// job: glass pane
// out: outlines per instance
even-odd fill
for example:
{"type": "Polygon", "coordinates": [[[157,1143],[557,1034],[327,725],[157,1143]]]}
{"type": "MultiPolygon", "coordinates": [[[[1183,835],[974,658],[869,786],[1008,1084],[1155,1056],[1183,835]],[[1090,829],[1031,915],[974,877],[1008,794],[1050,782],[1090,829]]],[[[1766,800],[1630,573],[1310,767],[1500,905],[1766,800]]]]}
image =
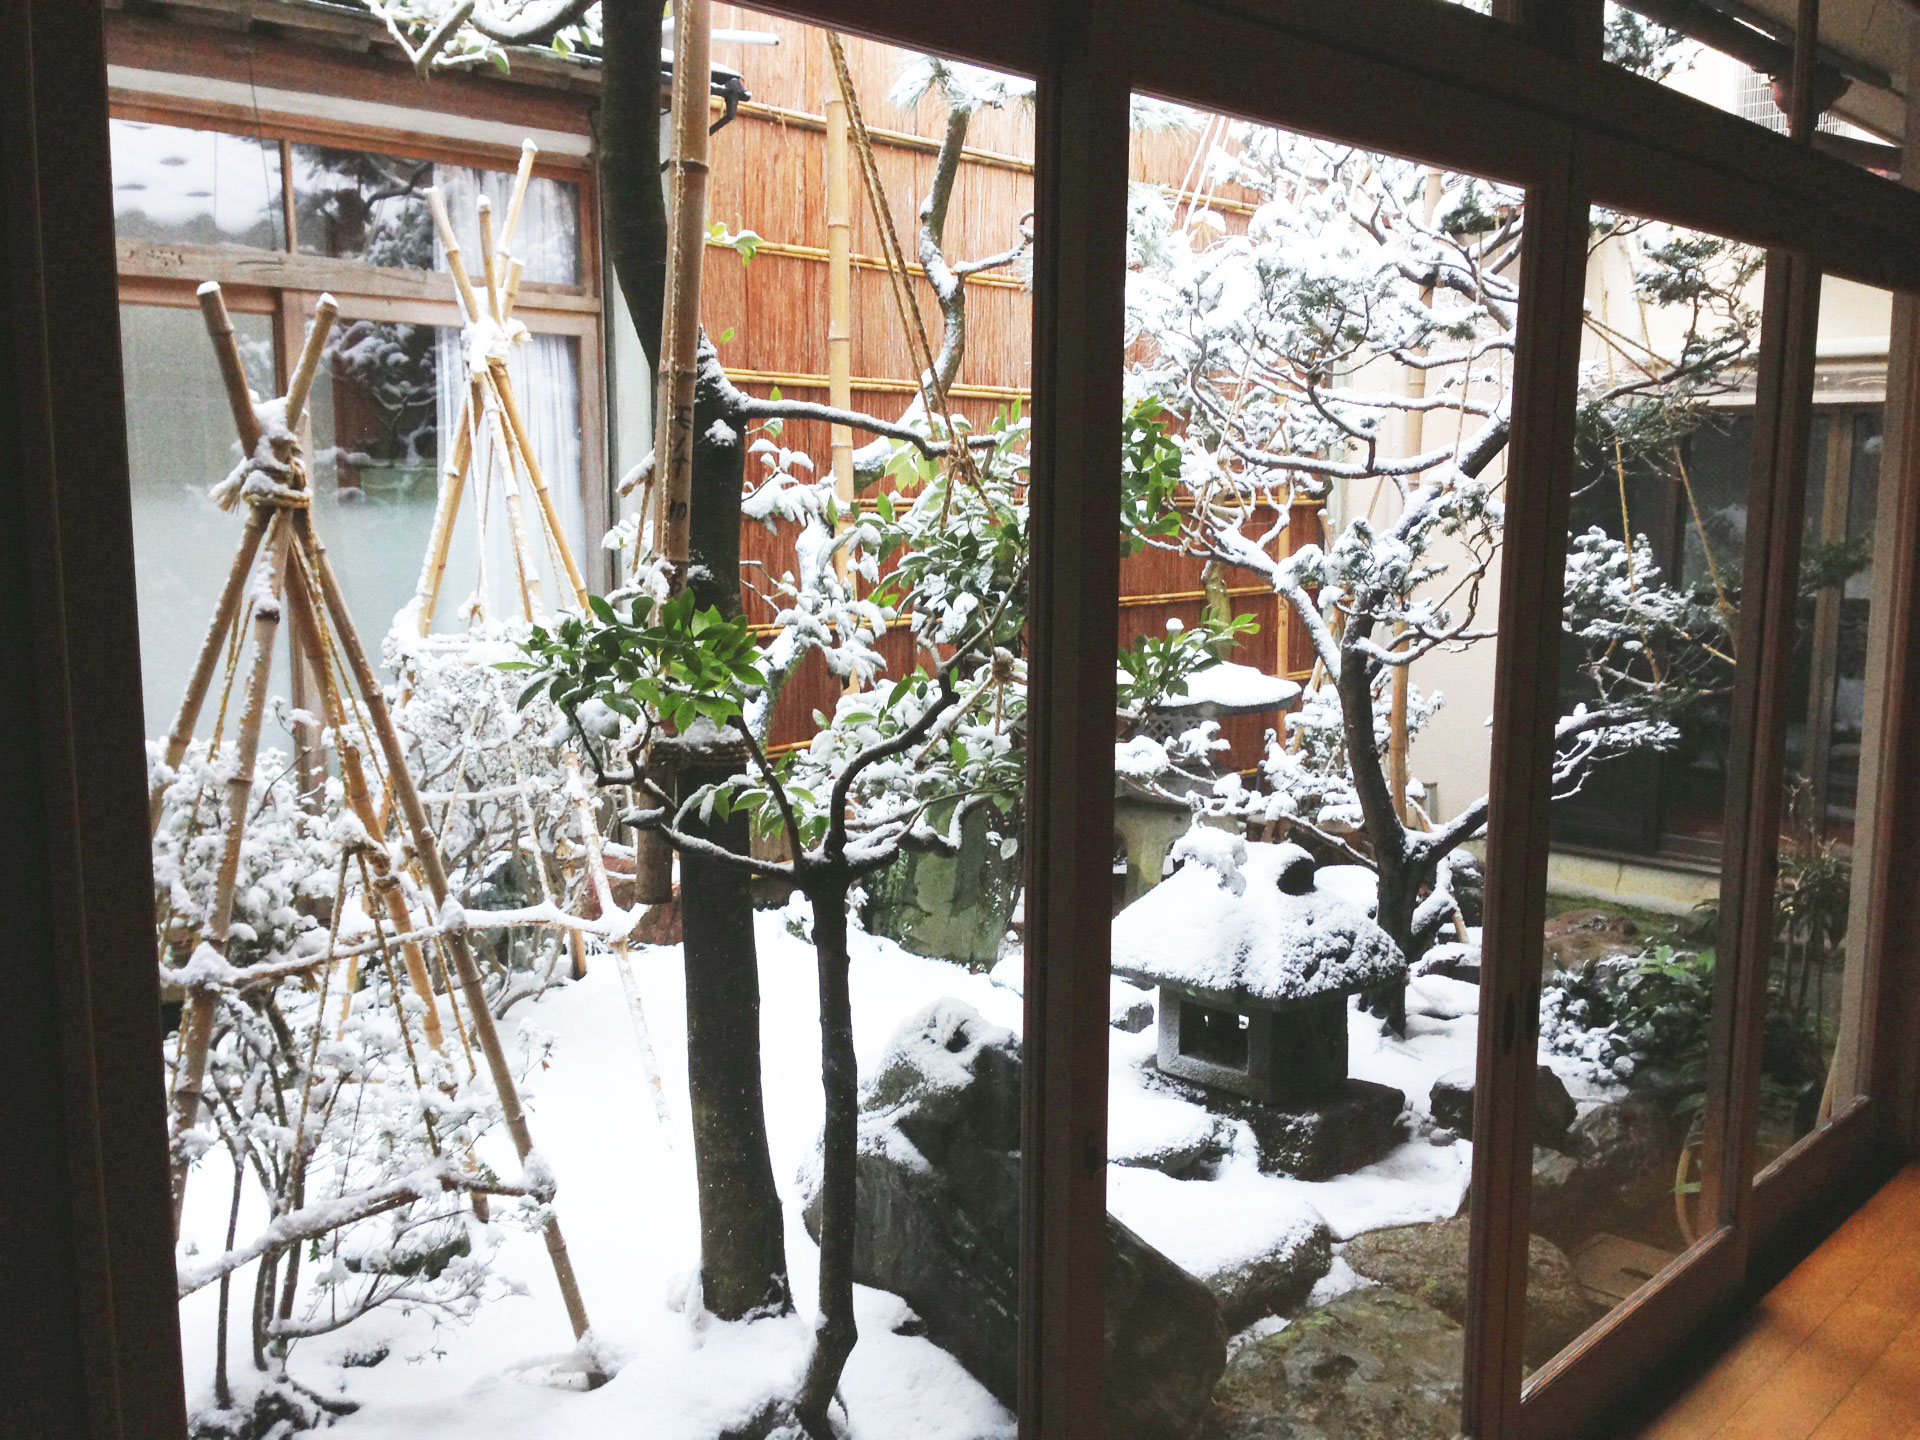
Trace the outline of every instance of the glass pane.
{"type": "MultiPolygon", "coordinates": [[[[1536,1121],[1531,1217],[1536,1249],[1549,1244],[1571,1260],[1571,1269],[1529,1268],[1529,1333],[1562,1315],[1561,1343],[1630,1296],[1719,1219],[1702,1211],[1701,1181],[1721,1147],[1720,1117],[1705,1106],[1719,928],[1720,878],[1730,750],[1730,705],[1737,660],[1753,446],[1753,366],[1759,348],[1761,257],[1754,250],[1711,237],[1596,209],[1592,221],[1561,670],[1563,718],[1545,938],[1540,1061],[1572,1099],[1561,1122],[1536,1121]]],[[[1526,1358],[1536,1368],[1558,1347],[1541,1345],[1526,1358]]]]}
{"type": "Polygon", "coordinates": [[[1130,261],[1122,612],[1108,1182],[1114,1216],[1198,1281],[1230,1343],[1185,1364],[1213,1400],[1213,1435],[1262,1436],[1331,1424],[1338,1433],[1451,1438],[1459,1428],[1480,966],[1480,844],[1485,814],[1507,415],[1523,214],[1517,190],[1275,129],[1145,106],[1134,157],[1136,187],[1130,261]]]}
{"type": "MultiPolygon", "coordinates": [[[[508,173],[345,149],[296,144],[293,148],[295,206],[301,252],[411,269],[434,269],[443,266],[424,191],[438,185],[443,191],[471,273],[478,275],[479,234],[475,199],[484,192],[493,206],[497,238],[501,235],[515,177],[508,173]]],[[[527,281],[579,284],[578,186],[571,182],[538,177],[531,178],[510,252],[525,260],[527,281]]]]}
{"type": "MultiPolygon", "coordinates": [[[[534,176],[530,181],[510,253],[526,260],[525,280],[561,284],[580,284],[577,186],[570,182],[534,176]]],[[[451,219],[466,256],[480,255],[479,230],[474,198],[484,193],[492,206],[497,239],[501,233],[512,192],[512,174],[459,166],[435,165],[435,181],[446,193],[451,219]]],[[[478,276],[477,259],[468,258],[469,271],[478,276]]]]}
{"type": "MultiPolygon", "coordinates": [[[[438,498],[441,465],[464,402],[465,369],[458,330],[393,322],[345,321],[336,330],[312,402],[315,511],[358,624],[371,636],[382,635],[414,594],[438,498]]],[[[541,334],[513,350],[508,369],[543,472],[578,563],[585,563],[577,340],[541,334]]],[[[492,440],[484,425],[474,427],[479,456],[453,537],[435,624],[441,631],[464,631],[472,620],[522,615],[504,486],[487,479],[496,473],[492,440]]],[[[537,544],[534,571],[543,605],[550,610],[566,598],[563,569],[537,544]]],[[[530,489],[522,496],[528,535],[539,536],[530,489]]]]}
{"type": "Polygon", "coordinates": [[[346,149],[297,144],[291,147],[297,239],[302,253],[365,261],[372,264],[424,270],[434,268],[432,223],[423,192],[433,184],[433,163],[346,149]]]}
{"type": "MultiPolygon", "coordinates": [[[[528,677],[494,670],[523,640],[493,418],[484,415],[432,636],[403,657],[405,741],[458,909],[426,903],[432,880],[375,775],[374,847],[343,816],[345,748],[323,749],[328,785],[302,787],[287,737],[270,732],[255,776],[227,964],[293,966],[240,983],[204,955],[225,788],[176,796],[156,850],[176,1024],[167,1052],[185,1186],[178,1255],[188,1400],[205,1427],[307,1428],[320,1395],[372,1434],[556,1436],[612,1430],[683,1440],[769,1431],[755,1419],[794,1397],[825,1313],[858,1327],[810,1433],[1011,1440],[1018,1344],[1027,517],[1030,302],[1020,254],[951,293],[955,418],[929,422],[911,402],[915,369],[899,330],[830,314],[821,245],[823,135],[744,114],[714,138],[711,178],[729,212],[792,244],[754,263],[754,304],[775,298],[807,325],[752,325],[738,262],[711,265],[705,305],[743,388],[772,403],[767,377],[817,374],[828,326],[848,333],[857,409],[949,440],[957,429],[992,441],[962,456],[856,432],[858,462],[811,413],[749,417],[733,400],[697,433],[699,550],[689,584],[705,611],[623,644],[627,661],[731,656],[671,672],[730,702],[806,822],[787,831],[744,744],[705,745],[695,717],[658,702],[623,730],[624,683],[563,714],[545,695],[515,707],[528,677]],[[829,822],[850,817],[858,888],[753,881],[682,838],[666,876],[636,874],[647,851],[624,784],[573,801],[567,760],[617,775],[635,746],[678,735],[680,762],[648,774],[688,800],[682,823],[743,859],[838,844],[829,822]],[[466,935],[508,1058],[490,1066],[469,991],[438,973],[466,935]],[[542,1228],[558,1221],[593,1337],[578,1345],[542,1228]],[[832,781],[880,732],[910,738],[838,802],[832,781]],[[512,1074],[539,1154],[509,1144],[496,1085],[512,1074]],[[802,145],[809,186],[767,187],[768,160],[802,145]],[[341,1203],[426,1173],[438,1180],[373,1212],[341,1203]],[[421,980],[392,934],[397,903],[424,951],[421,980]],[[206,1033],[202,1095],[181,1087],[206,1033]],[[403,885],[383,888],[360,862],[402,871],[403,885]],[[932,706],[946,719],[931,733],[907,730],[932,706]],[[845,1239],[850,1274],[820,1264],[845,1239]],[[319,1231],[285,1244],[288,1214],[319,1231]]],[[[315,522],[369,649],[416,586],[441,479],[463,441],[464,335],[359,313],[350,296],[313,390],[307,459],[315,522]]],[[[849,39],[849,58],[873,125],[972,150],[1032,154],[1031,83],[849,39]]],[[[580,432],[584,345],[542,334],[510,352],[517,403],[583,569],[601,575],[602,536],[585,532],[578,478],[600,437],[580,432]]],[[[887,170],[891,209],[911,229],[929,186],[952,182],[930,240],[962,263],[1017,249],[1034,201],[1030,170],[974,162],[887,170]]],[[[302,238],[342,253],[405,237],[408,196],[377,197],[378,175],[303,169],[302,238]]],[[[530,199],[522,240],[547,279],[578,278],[570,186],[530,199]]],[[[852,274],[852,314],[888,314],[888,276],[865,266],[852,274]]],[[[1149,1289],[1120,1335],[1128,1357],[1151,1355],[1159,1337],[1149,1289]]],[[[822,37],[791,21],[754,18],[783,40],[765,59],[820,53],[822,37]]],[[[467,225],[479,180],[440,169],[455,219],[467,225]]],[[[215,373],[196,334],[176,345],[175,364],[215,373]]],[[[856,189],[854,254],[878,250],[856,189]]],[[[621,578],[647,536],[626,526],[621,578]]],[[[630,617],[634,585],[604,602],[630,617]]],[[[548,607],[562,588],[539,570],[548,607]]]]}
{"type": "MultiPolygon", "coordinates": [[[[208,492],[232,470],[241,455],[229,406],[198,309],[124,305],[120,312],[141,645],[143,695],[148,735],[167,734],[244,528],[240,516],[220,509],[208,492]]],[[[235,312],[231,317],[252,388],[262,396],[275,390],[273,324],[269,316],[235,312]]],[[[196,734],[211,734],[218,699],[204,706],[196,734]]]]}
{"type": "Polygon", "coordinates": [[[109,122],[117,237],[122,239],[165,243],[228,244],[275,250],[285,249],[280,152],[278,141],[115,118],[109,122]]]}
{"type": "Polygon", "coordinates": [[[1757,1146],[1761,1167],[1845,1106],[1858,1091],[1852,1063],[1864,1016],[1864,958],[1852,942],[1864,888],[1855,881],[1871,652],[1875,643],[1872,598],[1890,295],[1830,278],[1822,286],[1815,421],[1809,447],[1791,691],[1788,695],[1783,804],[1757,1146]]]}

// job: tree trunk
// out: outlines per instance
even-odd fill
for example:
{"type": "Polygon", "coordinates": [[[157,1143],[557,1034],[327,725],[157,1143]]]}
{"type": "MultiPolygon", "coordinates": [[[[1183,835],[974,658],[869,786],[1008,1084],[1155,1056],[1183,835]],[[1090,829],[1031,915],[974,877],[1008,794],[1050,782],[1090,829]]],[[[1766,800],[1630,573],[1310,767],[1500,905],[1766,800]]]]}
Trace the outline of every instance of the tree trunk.
{"type": "Polygon", "coordinates": [[[598,139],[604,216],[603,233],[616,276],[650,367],[659,363],[667,257],[667,216],[661,170],[659,102],[664,5],[636,1],[602,6],[603,95],[598,139]]]}
{"type": "MultiPolygon", "coordinates": [[[[1413,946],[1412,918],[1418,883],[1407,862],[1407,837],[1394,800],[1374,734],[1373,668],[1358,647],[1371,628],[1358,612],[1354,615],[1344,636],[1337,690],[1340,699],[1349,773],[1361,807],[1378,879],[1376,920],[1410,964],[1416,957],[1413,946]]],[[[1369,1010],[1386,1021],[1395,1034],[1405,1035],[1406,1021],[1404,981],[1385,983],[1364,996],[1369,1010]]]]}
{"type": "MultiPolygon", "coordinates": [[[[767,1143],[760,1064],[759,991],[749,881],[700,859],[682,857],[684,945],[687,979],[689,1081],[701,1223],[703,1304],[716,1316],[732,1320],[758,1310],[791,1309],[781,1212],[767,1143]]],[[[605,235],[617,279],[650,366],[659,364],[667,259],[668,221],[660,167],[660,96],[663,5],[644,2],[603,6],[603,90],[599,138],[605,235]]],[[[739,613],[738,553],[744,445],[712,446],[705,441],[713,402],[703,394],[694,464],[691,549],[697,566],[690,586],[700,604],[739,613]]],[[[691,828],[737,853],[748,853],[745,817],[691,828]]],[[[719,777],[689,770],[680,783],[692,788],[719,777]]],[[[651,377],[632,377],[628,387],[653,392],[651,377]]]]}
{"type": "MultiPolygon", "coordinates": [[[[791,1308],[781,1207],[774,1184],[765,1123],[760,1055],[760,997],[749,877],[731,868],[683,853],[681,859],[690,1088],[701,1223],[703,1303],[712,1314],[729,1321],[757,1311],[785,1312],[791,1308]]],[[[724,388],[703,382],[697,395],[690,548],[694,567],[688,584],[698,603],[735,616],[741,611],[738,573],[745,421],[723,405],[724,388]],[[732,439],[724,442],[715,421],[723,422],[732,439]]],[[[748,818],[740,812],[705,824],[690,819],[688,830],[743,856],[749,852],[748,818]]],[[[728,771],[688,767],[680,776],[681,794],[727,778],[728,771]]]]}
{"type": "Polygon", "coordinates": [[[853,1262],[855,1245],[858,1078],[850,1005],[846,885],[844,881],[810,891],[814,939],[819,974],[822,1074],[825,1103],[820,1225],[819,1309],[814,1348],[796,1405],[796,1414],[811,1435],[826,1440],[833,1435],[827,1413],[858,1337],[853,1304],[853,1262]]]}

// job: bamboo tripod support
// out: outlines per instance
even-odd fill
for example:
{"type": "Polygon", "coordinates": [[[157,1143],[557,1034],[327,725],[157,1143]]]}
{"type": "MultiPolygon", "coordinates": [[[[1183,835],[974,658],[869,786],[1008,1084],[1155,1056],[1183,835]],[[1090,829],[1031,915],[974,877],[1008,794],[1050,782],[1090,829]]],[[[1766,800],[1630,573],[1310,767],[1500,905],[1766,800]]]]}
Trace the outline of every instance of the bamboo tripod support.
{"type": "MultiPolygon", "coordinates": [[[[501,233],[496,238],[490,202],[483,195],[477,203],[482,285],[475,285],[440,191],[428,191],[429,209],[468,322],[469,390],[454,440],[452,463],[445,473],[416,594],[415,627],[421,639],[431,632],[461,502],[472,481],[476,420],[483,424],[502,484],[515,577],[523,618],[530,624],[541,620],[538,549],[530,532],[520,479],[524,473],[542,539],[576,608],[587,608],[588,589],[564,530],[511,381],[504,349],[513,341],[512,307],[525,263],[510,251],[537,148],[530,140],[523,143],[521,162],[501,233]]],[[[664,1128],[669,1117],[624,938],[611,941],[658,1116],[664,1128]]],[[[599,828],[588,812],[579,817],[588,879],[594,886],[604,914],[613,910],[599,828]]],[[[567,931],[575,978],[586,973],[586,951],[578,931],[567,931]]]]}
{"type": "MultiPolygon", "coordinates": [[[[337,308],[331,297],[322,295],[279,422],[266,434],[246,384],[219,286],[210,283],[200,289],[200,300],[248,461],[235,494],[250,505],[249,523],[166,750],[174,766],[183,756],[219,655],[230,641],[248,574],[254,574],[251,657],[228,796],[228,815],[206,943],[224,960],[229,938],[249,796],[283,603],[290,610],[296,642],[305,647],[321,677],[328,723],[339,735],[348,721],[347,702],[330,677],[344,670],[379,751],[410,842],[436,911],[444,914],[450,897],[444,865],[385,697],[313,523],[297,429],[337,308]],[[337,655],[321,644],[322,621],[337,655]]],[[[444,924],[441,936],[513,1142],[523,1166],[534,1150],[530,1129],[465,929],[444,924]]],[[[172,1101],[174,1225],[178,1231],[189,1166],[180,1140],[198,1122],[217,997],[212,982],[189,980],[172,1101]]],[[[340,747],[342,778],[349,806],[370,835],[376,888],[399,935],[416,934],[404,889],[383,854],[384,831],[356,748],[343,739],[340,747]]],[[[590,1324],[557,1219],[550,1211],[543,1224],[544,1239],[576,1338],[583,1337],[590,1324]]],[[[435,997],[418,943],[405,946],[409,981],[423,1003],[433,1044],[442,1044],[435,997]]],[[[164,778],[152,802],[156,816],[164,798],[164,778]]]]}
{"type": "Polygon", "coordinates": [[[455,428],[449,464],[443,473],[426,555],[416,588],[415,623],[419,637],[429,634],[435,617],[454,530],[476,461],[475,432],[483,434],[503,492],[517,589],[524,618],[532,624],[542,618],[538,558],[542,548],[557,559],[557,578],[566,588],[572,605],[585,609],[587,586],[563,527],[512,386],[506,356],[508,346],[526,333],[513,327],[512,310],[525,262],[510,251],[537,149],[531,140],[525,142],[502,232],[496,241],[491,204],[484,195],[478,201],[483,284],[476,290],[440,191],[427,191],[430,211],[466,318],[470,385],[455,428]],[[529,525],[524,493],[531,490],[538,536],[529,525]]]}

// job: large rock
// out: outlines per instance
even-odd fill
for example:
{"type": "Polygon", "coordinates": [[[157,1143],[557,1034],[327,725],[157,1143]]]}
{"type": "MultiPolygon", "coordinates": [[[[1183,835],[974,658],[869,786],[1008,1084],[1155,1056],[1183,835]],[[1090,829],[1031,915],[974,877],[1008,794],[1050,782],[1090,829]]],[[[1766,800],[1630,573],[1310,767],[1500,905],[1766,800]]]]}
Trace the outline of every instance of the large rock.
{"type": "Polygon", "coordinates": [[[1236,1353],[1214,1393],[1214,1406],[1198,1440],[1453,1440],[1459,1429],[1464,1351],[1461,1327],[1432,1307],[1391,1289],[1353,1290],[1304,1315],[1279,1333],[1245,1344],[1236,1353]]]}
{"type": "MultiPolygon", "coordinates": [[[[1551,1068],[1542,1063],[1536,1070],[1534,1136],[1535,1144],[1556,1147],[1563,1141],[1575,1119],[1577,1108],[1564,1084],[1551,1068]]],[[[1433,1085],[1429,1097],[1431,1113],[1435,1122],[1470,1138],[1473,1124],[1475,1072],[1471,1066],[1445,1073],[1433,1085]]]]}
{"type": "Polygon", "coordinates": [[[1315,1103],[1283,1106],[1241,1101],[1221,1108],[1248,1123],[1257,1141],[1260,1169],[1270,1173],[1284,1173],[1303,1180],[1318,1181],[1359,1170],[1384,1158],[1401,1140],[1399,1121],[1407,1103],[1402,1091],[1385,1085],[1349,1078],[1329,1097],[1315,1103]]]}
{"type": "MultiPolygon", "coordinates": [[[[1356,1273],[1427,1303],[1462,1325],[1466,1319],[1469,1219],[1463,1218],[1376,1231],[1358,1236],[1346,1246],[1342,1256],[1356,1273]]],[[[1598,1314],[1585,1297],[1568,1255],[1545,1239],[1535,1234],[1529,1242],[1525,1362],[1534,1367],[1544,1364],[1586,1329],[1598,1314]]]]}
{"type": "Polygon", "coordinates": [[[1662,1106],[1643,1099],[1631,1098],[1598,1106],[1579,1118],[1568,1131],[1561,1155],[1535,1150],[1530,1228],[1570,1251],[1594,1233],[1609,1232],[1669,1251],[1684,1248],[1675,1217],[1674,1188],[1680,1141],[1662,1106]]]}
{"type": "MultiPolygon", "coordinates": [[[[856,1280],[903,1297],[924,1320],[929,1338],[951,1353],[1004,1404],[1014,1404],[1017,1366],[1020,1059],[1017,1038],[959,1002],[943,1000],[927,1006],[900,1029],[863,1092],[857,1186],[856,1280]]],[[[1206,1287],[1110,1216],[1106,1306],[1108,1426],[1111,1434],[1137,1440],[1186,1440],[1198,1423],[1225,1362],[1226,1335],[1218,1303],[1206,1287]]],[[[818,1193],[805,1209],[809,1230],[818,1236],[818,1193]]],[[[816,1174],[802,1178],[806,1188],[817,1193],[816,1174]]]]}
{"type": "Polygon", "coordinates": [[[1306,1300],[1313,1287],[1332,1267],[1332,1235],[1322,1222],[1285,1235],[1257,1255],[1227,1264],[1200,1277],[1218,1300],[1227,1330],[1235,1333],[1268,1316],[1291,1316],[1306,1300]]]}
{"type": "Polygon", "coordinates": [[[1256,1141],[1259,1168],[1266,1173],[1283,1173],[1302,1180],[1319,1181],[1358,1170],[1385,1158],[1404,1138],[1400,1121],[1407,1105],[1404,1093],[1393,1087],[1359,1079],[1347,1078],[1328,1097],[1312,1102],[1276,1103],[1260,1102],[1155,1070],[1148,1080],[1149,1087],[1192,1102],[1229,1121],[1244,1121],[1256,1141]]]}
{"type": "Polygon", "coordinates": [[[1636,952],[1640,947],[1639,928],[1632,918],[1597,907],[1572,910],[1548,920],[1544,928],[1543,975],[1550,975],[1556,970],[1581,973],[1603,958],[1636,952]]]}
{"type": "MultiPolygon", "coordinates": [[[[1010,823],[977,806],[962,817],[959,851],[951,856],[911,849],[867,882],[872,898],[869,927],[916,954],[946,959],[979,971],[990,969],[998,958],[1001,943],[1011,923],[1019,891],[1021,856],[1006,845],[999,832],[1010,823]]],[[[944,829],[951,819],[950,808],[928,817],[944,829]]]]}
{"type": "Polygon", "coordinates": [[[1677,1225],[1674,1195],[1680,1146],[1678,1127],[1657,1102],[1632,1098],[1595,1107],[1576,1122],[1569,1132],[1565,1147],[1579,1162],[1580,1179],[1592,1211],[1592,1229],[1608,1231],[1674,1252],[1685,1247],[1677,1225]]]}

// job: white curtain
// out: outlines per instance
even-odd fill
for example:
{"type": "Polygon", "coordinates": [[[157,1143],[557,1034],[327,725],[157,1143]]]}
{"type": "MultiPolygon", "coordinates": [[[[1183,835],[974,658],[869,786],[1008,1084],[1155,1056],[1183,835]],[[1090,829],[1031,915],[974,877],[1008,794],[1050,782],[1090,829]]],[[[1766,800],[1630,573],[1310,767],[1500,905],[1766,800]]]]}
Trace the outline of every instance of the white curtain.
{"type": "MultiPolygon", "coordinates": [[[[508,369],[515,397],[575,561],[584,572],[591,568],[586,546],[581,470],[580,395],[577,341],[571,336],[536,334],[512,349],[508,369]]],[[[505,464],[496,462],[485,425],[476,427],[475,456],[452,542],[435,621],[436,631],[464,629],[463,609],[481,584],[480,537],[484,529],[485,607],[492,616],[517,616],[521,609],[505,502],[505,464]]],[[[571,282],[577,278],[577,235],[570,186],[537,179],[530,185],[513,251],[528,261],[528,278],[571,282]]],[[[479,276],[476,198],[485,192],[494,203],[496,224],[503,224],[513,176],[441,164],[435,172],[472,274],[479,276]]],[[[452,453],[469,379],[461,332],[448,328],[438,334],[438,441],[443,466],[452,453]]],[[[542,606],[549,615],[572,595],[542,541],[538,503],[523,475],[522,512],[539,568],[542,606]]],[[[436,267],[445,268],[445,253],[436,241],[436,267]]]]}
{"type": "MultiPolygon", "coordinates": [[[[579,284],[579,227],[576,202],[577,187],[571,183],[537,177],[531,178],[510,252],[526,261],[525,280],[565,284],[579,284]]],[[[441,164],[434,166],[434,182],[442,190],[469,272],[479,276],[480,232],[475,201],[484,193],[492,206],[496,240],[501,240],[515,177],[509,173],[441,164]]],[[[444,253],[436,247],[436,268],[444,267],[444,253]]]]}

